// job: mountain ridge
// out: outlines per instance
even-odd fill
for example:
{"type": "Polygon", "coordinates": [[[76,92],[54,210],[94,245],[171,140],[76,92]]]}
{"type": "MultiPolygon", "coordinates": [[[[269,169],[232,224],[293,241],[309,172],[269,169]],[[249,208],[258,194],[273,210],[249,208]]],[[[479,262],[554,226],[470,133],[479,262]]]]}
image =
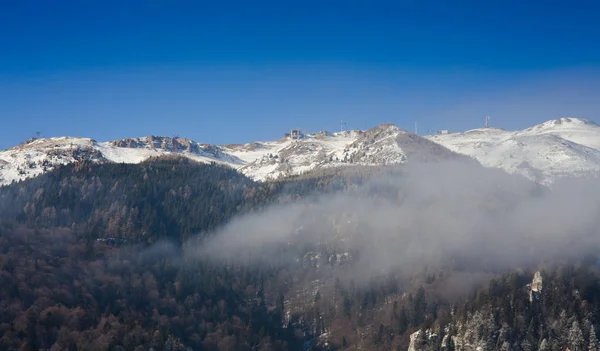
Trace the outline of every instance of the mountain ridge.
{"type": "Polygon", "coordinates": [[[448,159],[468,156],[486,167],[499,168],[548,185],[560,178],[585,175],[600,171],[600,126],[587,119],[565,117],[544,122],[522,130],[510,131],[495,127],[468,130],[464,132],[422,136],[407,131],[391,123],[385,123],[366,130],[352,130],[337,132],[322,131],[314,133],[292,135],[288,133],[282,138],[272,141],[257,141],[244,144],[230,144],[218,145],[201,143],[187,138],[178,138],[176,153],[173,138],[162,136],[133,137],[101,142],[86,137],[67,137],[33,138],[13,147],[0,151],[0,186],[37,176],[53,169],[56,165],[89,160],[97,162],[139,163],[152,157],[158,157],[175,153],[201,163],[216,163],[230,166],[257,181],[273,180],[298,175],[315,170],[352,165],[359,166],[378,166],[448,159]]]}
{"type": "Polygon", "coordinates": [[[510,131],[498,128],[483,128],[470,130],[460,133],[451,133],[425,137],[455,152],[472,157],[487,167],[500,168],[512,174],[516,173],[541,183],[550,184],[561,178],[573,176],[582,176],[597,173],[600,169],[600,126],[593,122],[585,119],[564,117],[547,121],[522,130],[510,131]]]}

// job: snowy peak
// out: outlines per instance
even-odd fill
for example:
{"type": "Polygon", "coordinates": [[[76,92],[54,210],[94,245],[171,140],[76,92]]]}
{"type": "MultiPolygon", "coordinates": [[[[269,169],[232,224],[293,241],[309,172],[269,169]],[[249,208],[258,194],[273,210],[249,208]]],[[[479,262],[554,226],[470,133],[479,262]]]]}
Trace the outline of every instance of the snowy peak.
{"type": "Polygon", "coordinates": [[[364,134],[370,137],[384,136],[393,135],[397,135],[401,133],[406,134],[404,133],[408,133],[407,131],[400,128],[393,124],[389,123],[385,123],[365,131],[364,134]]]}
{"type": "Polygon", "coordinates": [[[215,162],[233,167],[250,177],[260,181],[301,174],[318,169],[353,165],[374,166],[397,164],[416,159],[426,159],[426,154],[440,156],[452,154],[450,151],[417,135],[405,131],[392,124],[384,124],[365,131],[355,130],[336,132],[321,131],[316,133],[304,133],[298,130],[292,130],[277,141],[266,141],[243,144],[218,145],[202,144],[186,138],[173,138],[161,136],[150,136],[134,138],[128,138],[105,142],[97,142],[88,138],[72,138],[68,137],[32,140],[14,148],[0,152],[0,185],[35,176],[52,169],[57,165],[87,160],[98,162],[137,163],[153,157],[175,153],[199,162],[215,162]]]}
{"type": "MultiPolygon", "coordinates": [[[[97,142],[91,138],[62,137],[31,139],[19,145],[0,152],[0,185],[4,185],[36,176],[52,170],[57,166],[86,160],[96,162],[139,163],[150,158],[174,153],[173,142],[171,138],[150,136],[141,138],[131,138],[106,142],[97,142]]],[[[214,162],[231,166],[236,168],[244,164],[242,160],[232,155],[225,153],[219,146],[202,144],[186,139],[179,139],[177,153],[183,156],[199,162],[214,162]]]]}
{"type": "Polygon", "coordinates": [[[573,128],[577,128],[591,126],[597,126],[597,124],[592,121],[586,119],[578,118],[563,117],[563,118],[554,119],[531,127],[524,130],[530,132],[542,132],[550,130],[559,130],[573,128]]]}
{"type": "Polygon", "coordinates": [[[363,133],[344,149],[343,156],[343,160],[352,164],[369,165],[383,165],[401,163],[407,161],[407,156],[403,150],[399,147],[397,138],[401,135],[408,133],[392,124],[384,124],[368,130],[363,133]]]}
{"type": "Polygon", "coordinates": [[[600,170],[600,127],[593,122],[577,118],[559,118],[519,131],[509,131],[498,128],[485,128],[470,130],[463,133],[453,133],[422,137],[389,123],[383,124],[365,131],[357,130],[330,132],[305,133],[298,130],[290,130],[276,141],[261,141],[244,144],[214,145],[201,143],[185,138],[176,139],[163,136],[150,136],[101,142],[88,138],[66,137],[31,139],[17,146],[0,152],[0,185],[36,176],[52,169],[58,165],[87,160],[98,162],[138,163],[150,158],[175,153],[199,162],[214,162],[232,167],[252,178],[259,181],[297,175],[314,170],[352,165],[371,166],[389,165],[407,162],[425,162],[469,157],[488,167],[500,168],[510,173],[520,174],[543,183],[550,183],[561,177],[586,175],[600,170]]]}
{"type": "Polygon", "coordinates": [[[462,157],[437,144],[415,134],[406,131],[392,124],[384,124],[365,131],[345,131],[337,133],[320,132],[315,134],[309,133],[298,138],[288,138],[275,142],[262,142],[252,147],[230,146],[226,151],[247,162],[245,166],[241,167],[240,171],[257,180],[276,179],[281,177],[301,174],[312,170],[353,165],[368,166],[375,166],[399,164],[405,162],[462,157]]]}
{"type": "Polygon", "coordinates": [[[581,176],[597,173],[600,169],[600,127],[593,122],[584,119],[574,118],[562,118],[553,120],[518,131],[510,131],[494,128],[486,128],[473,130],[462,133],[431,136],[427,138],[455,152],[472,157],[487,167],[500,168],[510,173],[520,174],[528,178],[542,183],[549,184],[562,177],[581,176]]]}
{"type": "Polygon", "coordinates": [[[86,160],[91,160],[97,162],[106,162],[106,157],[96,149],[97,143],[92,139],[87,138],[65,137],[56,137],[52,138],[31,139],[19,145],[0,152],[0,185],[9,184],[14,181],[19,181],[28,178],[37,176],[53,169],[58,165],[71,163],[86,160]]]}
{"type": "Polygon", "coordinates": [[[569,141],[595,149],[600,149],[600,126],[593,122],[585,119],[577,118],[560,118],[543,123],[526,129],[519,133],[523,135],[554,135],[569,141]]]}
{"type": "Polygon", "coordinates": [[[243,145],[229,145],[224,147],[225,151],[243,160],[247,163],[240,168],[241,172],[257,180],[276,179],[282,177],[300,174],[319,168],[342,166],[349,163],[346,147],[362,135],[362,131],[345,131],[337,133],[332,133],[325,131],[315,133],[300,133],[293,135],[286,135],[283,139],[272,142],[260,142],[243,145]]]}
{"type": "Polygon", "coordinates": [[[180,153],[191,158],[198,157],[204,160],[212,160],[216,162],[224,162],[237,165],[242,165],[243,161],[238,158],[223,152],[222,149],[214,145],[206,144],[202,144],[186,138],[180,138],[176,139],[162,136],[148,136],[140,138],[129,138],[112,141],[106,144],[116,148],[135,149],[140,149],[149,151],[153,151],[159,154],[167,152],[170,153],[180,153]]]}
{"type": "Polygon", "coordinates": [[[17,150],[40,149],[63,149],[77,147],[91,147],[95,144],[95,140],[89,138],[75,137],[54,137],[50,138],[32,138],[8,150],[12,150],[19,149],[17,150]]]}

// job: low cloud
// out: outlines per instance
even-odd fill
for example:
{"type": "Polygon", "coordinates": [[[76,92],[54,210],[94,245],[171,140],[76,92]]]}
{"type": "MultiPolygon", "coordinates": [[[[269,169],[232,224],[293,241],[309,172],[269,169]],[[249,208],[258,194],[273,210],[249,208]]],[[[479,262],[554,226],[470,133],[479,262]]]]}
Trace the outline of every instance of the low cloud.
{"type": "Polygon", "coordinates": [[[576,257],[596,249],[600,241],[600,187],[596,181],[581,179],[558,182],[549,190],[518,176],[511,176],[501,171],[485,169],[477,165],[454,162],[405,165],[397,174],[374,178],[359,188],[344,193],[324,194],[309,202],[276,205],[259,212],[236,218],[200,245],[187,245],[186,256],[242,263],[292,264],[308,250],[334,252],[351,252],[355,254],[352,271],[357,279],[388,272],[398,267],[407,268],[446,264],[457,261],[476,269],[500,270],[557,259],[576,257]]]}

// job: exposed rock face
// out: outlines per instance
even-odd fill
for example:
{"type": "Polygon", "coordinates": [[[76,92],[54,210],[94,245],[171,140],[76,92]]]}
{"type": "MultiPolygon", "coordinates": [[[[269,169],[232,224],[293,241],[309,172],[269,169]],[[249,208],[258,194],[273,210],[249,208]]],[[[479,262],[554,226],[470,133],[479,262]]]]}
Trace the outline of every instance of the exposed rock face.
{"type": "Polygon", "coordinates": [[[530,300],[531,304],[534,300],[534,299],[538,299],[540,295],[542,290],[543,280],[540,272],[538,270],[534,275],[531,285],[530,290],[530,300]]]}
{"type": "Polygon", "coordinates": [[[408,351],[419,351],[423,350],[424,338],[424,334],[422,330],[418,330],[418,331],[410,335],[410,343],[408,349],[408,351]]]}
{"type": "MultiPolygon", "coordinates": [[[[431,329],[424,330],[419,330],[410,335],[410,343],[408,349],[410,351],[424,351],[435,350],[439,349],[440,341],[438,332],[431,329]]],[[[447,343],[448,345],[447,337],[445,337],[441,344],[447,343]]]]}
{"type": "Polygon", "coordinates": [[[503,169],[509,173],[519,174],[543,184],[549,184],[561,177],[600,175],[600,126],[588,121],[572,118],[564,118],[550,121],[521,131],[508,131],[495,128],[488,128],[423,137],[404,130],[392,124],[383,124],[365,131],[354,130],[332,133],[327,132],[303,133],[301,138],[286,137],[279,140],[240,144],[216,145],[199,143],[185,138],[178,138],[175,144],[173,137],[155,136],[122,139],[106,142],[97,142],[93,139],[72,137],[34,138],[8,150],[0,150],[0,186],[36,176],[52,169],[53,165],[73,163],[85,158],[100,162],[139,163],[151,158],[174,153],[202,163],[214,162],[233,167],[257,181],[307,174],[312,171],[323,172],[334,168],[362,166],[377,166],[452,160],[477,162],[487,167],[503,169]]]}

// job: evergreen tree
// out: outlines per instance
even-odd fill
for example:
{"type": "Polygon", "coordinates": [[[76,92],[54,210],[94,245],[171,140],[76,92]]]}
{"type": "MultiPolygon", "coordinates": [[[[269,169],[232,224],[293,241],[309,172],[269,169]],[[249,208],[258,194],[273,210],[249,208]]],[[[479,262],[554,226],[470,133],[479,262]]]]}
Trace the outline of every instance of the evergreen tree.
{"type": "Polygon", "coordinates": [[[398,334],[402,334],[405,333],[408,328],[409,323],[409,319],[408,314],[406,308],[402,306],[398,317],[397,324],[398,330],[398,334]]]}
{"type": "Polygon", "coordinates": [[[422,286],[418,289],[417,293],[412,301],[411,316],[412,319],[410,323],[414,326],[419,326],[424,321],[427,308],[427,305],[425,299],[425,292],[422,286]]]}
{"type": "Polygon", "coordinates": [[[588,351],[598,351],[598,342],[595,331],[593,325],[590,327],[589,336],[588,347],[588,351]]]}
{"type": "Polygon", "coordinates": [[[583,351],[585,343],[584,337],[582,332],[576,319],[572,324],[569,330],[568,335],[568,339],[569,349],[572,351],[583,351]]]}

